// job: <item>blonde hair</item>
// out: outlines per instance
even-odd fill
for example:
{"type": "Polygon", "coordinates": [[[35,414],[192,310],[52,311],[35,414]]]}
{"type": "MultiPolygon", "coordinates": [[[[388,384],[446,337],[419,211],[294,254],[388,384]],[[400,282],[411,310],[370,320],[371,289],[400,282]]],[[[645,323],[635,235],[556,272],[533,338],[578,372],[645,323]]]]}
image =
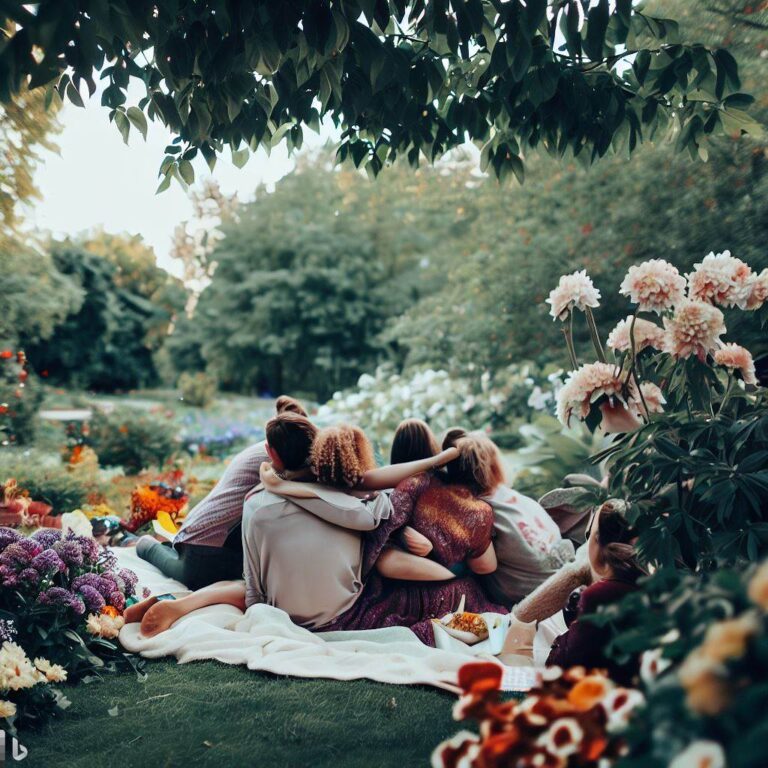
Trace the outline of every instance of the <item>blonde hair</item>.
{"type": "Polygon", "coordinates": [[[467,486],[477,495],[488,495],[499,485],[505,482],[505,476],[499,452],[495,444],[485,435],[477,433],[470,433],[455,440],[454,444],[459,453],[459,457],[448,463],[446,468],[449,482],[467,486]]]}
{"type": "Polygon", "coordinates": [[[361,428],[354,426],[341,425],[324,428],[320,431],[314,441],[311,453],[311,468],[320,483],[336,487],[353,488],[358,485],[367,471],[376,467],[372,445],[361,428]]]}

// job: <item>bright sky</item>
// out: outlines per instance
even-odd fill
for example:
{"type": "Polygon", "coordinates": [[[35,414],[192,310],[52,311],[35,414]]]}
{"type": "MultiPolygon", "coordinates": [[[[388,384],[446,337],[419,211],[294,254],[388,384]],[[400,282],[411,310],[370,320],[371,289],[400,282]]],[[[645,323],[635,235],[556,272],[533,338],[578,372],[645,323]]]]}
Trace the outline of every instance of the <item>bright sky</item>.
{"type": "MultiPolygon", "coordinates": [[[[153,247],[162,266],[178,274],[179,270],[169,255],[172,233],[176,225],[191,216],[191,206],[186,194],[175,181],[165,193],[155,194],[159,179],[157,175],[164,151],[171,138],[159,124],[150,123],[147,141],[133,128],[127,147],[116,128],[108,119],[108,109],[101,107],[97,93],[82,109],[67,103],[59,114],[64,129],[55,139],[60,149],[58,154],[46,153],[45,161],[38,170],[36,180],[43,199],[35,203],[27,218],[37,230],[47,230],[58,236],[71,235],[99,227],[111,232],[139,233],[153,247]]],[[[226,194],[237,192],[241,201],[250,199],[259,182],[273,183],[291,170],[293,163],[283,146],[268,155],[262,150],[252,156],[244,168],[238,169],[230,162],[228,150],[219,160],[213,174],[226,194]]],[[[195,164],[197,182],[210,175],[207,165],[200,159],[195,164]]],[[[305,146],[319,145],[326,139],[305,131],[305,146]]]]}

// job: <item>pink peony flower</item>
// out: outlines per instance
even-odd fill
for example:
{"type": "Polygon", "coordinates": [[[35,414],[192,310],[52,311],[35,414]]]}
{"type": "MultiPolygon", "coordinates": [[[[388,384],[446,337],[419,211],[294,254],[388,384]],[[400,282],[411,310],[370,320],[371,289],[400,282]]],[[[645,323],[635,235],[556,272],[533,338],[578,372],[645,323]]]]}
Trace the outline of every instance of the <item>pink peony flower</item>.
{"type": "MultiPolygon", "coordinates": [[[[663,407],[666,402],[662,390],[655,384],[651,382],[640,382],[640,389],[644,401],[650,413],[663,413],[664,409],[663,407]]],[[[637,403],[640,409],[639,413],[644,411],[641,401],[637,403]]]]}
{"type": "Polygon", "coordinates": [[[620,293],[629,297],[632,303],[637,304],[641,311],[650,311],[660,313],[673,309],[684,299],[685,291],[685,280],[674,266],[662,259],[652,259],[639,265],[630,267],[620,287],[620,293]]]}
{"type": "Polygon", "coordinates": [[[713,353],[719,343],[719,339],[726,331],[722,312],[712,305],[698,301],[685,300],[679,305],[673,318],[664,318],[665,332],[665,350],[677,358],[685,359],[694,354],[704,363],[708,353],[713,353]]]}
{"type": "Polygon", "coordinates": [[[750,297],[754,275],[751,269],[745,262],[731,256],[729,250],[719,254],[710,253],[699,263],[694,265],[694,271],[687,275],[689,287],[689,299],[707,302],[727,307],[736,306],[745,309],[750,297]]]}
{"type": "MultiPolygon", "coordinates": [[[[638,353],[644,349],[651,347],[659,350],[663,349],[664,329],[652,322],[638,318],[634,322],[634,328],[633,333],[635,345],[635,352],[638,353]]],[[[607,346],[617,352],[625,352],[631,349],[630,331],[632,327],[633,318],[630,316],[620,321],[608,336],[607,346]]]]}
{"type": "Polygon", "coordinates": [[[550,313],[554,319],[565,319],[570,311],[575,308],[583,311],[588,307],[599,307],[600,292],[595,287],[590,277],[586,274],[586,270],[581,270],[568,275],[561,276],[558,285],[550,294],[546,302],[551,305],[550,313]]]}
{"type": "Polygon", "coordinates": [[[749,296],[745,307],[749,310],[755,310],[760,308],[768,299],[768,267],[760,273],[754,276],[751,283],[749,296]]]}
{"type": "Polygon", "coordinates": [[[746,384],[756,385],[757,381],[755,367],[752,355],[746,348],[734,343],[726,343],[714,353],[714,359],[717,364],[732,370],[738,370],[742,378],[746,384]]]}
{"type": "Polygon", "coordinates": [[[615,400],[627,406],[625,394],[627,386],[619,368],[613,364],[596,362],[596,363],[582,365],[578,370],[570,372],[565,383],[558,393],[556,410],[558,419],[568,427],[575,411],[580,420],[586,419],[594,403],[603,396],[607,397],[611,402],[615,400]]]}

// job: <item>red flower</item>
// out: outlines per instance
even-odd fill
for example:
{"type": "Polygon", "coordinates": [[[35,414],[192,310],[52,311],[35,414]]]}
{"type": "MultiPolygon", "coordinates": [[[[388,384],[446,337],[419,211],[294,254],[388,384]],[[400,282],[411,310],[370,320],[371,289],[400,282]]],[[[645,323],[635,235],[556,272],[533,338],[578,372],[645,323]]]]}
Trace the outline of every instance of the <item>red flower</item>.
{"type": "Polygon", "coordinates": [[[476,694],[500,690],[503,672],[503,668],[499,664],[488,662],[468,663],[461,667],[458,673],[458,683],[464,692],[476,694]]]}
{"type": "Polygon", "coordinates": [[[0,351],[0,359],[7,360],[13,358],[13,351],[7,349],[5,350],[0,351]]]}

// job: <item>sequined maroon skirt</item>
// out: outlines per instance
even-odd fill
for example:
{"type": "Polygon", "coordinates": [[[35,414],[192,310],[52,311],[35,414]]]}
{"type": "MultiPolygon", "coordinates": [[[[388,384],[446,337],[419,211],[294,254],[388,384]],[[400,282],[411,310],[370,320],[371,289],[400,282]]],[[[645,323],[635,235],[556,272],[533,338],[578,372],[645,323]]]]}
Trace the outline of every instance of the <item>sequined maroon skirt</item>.
{"type": "Polygon", "coordinates": [[[490,612],[507,613],[510,609],[490,601],[476,581],[469,577],[443,582],[410,582],[385,579],[374,573],[369,578],[360,597],[352,607],[328,624],[313,631],[319,632],[349,630],[363,630],[399,626],[409,627],[423,643],[431,646],[435,644],[431,619],[441,617],[457,608],[463,595],[466,599],[465,610],[473,613],[490,612]]]}

